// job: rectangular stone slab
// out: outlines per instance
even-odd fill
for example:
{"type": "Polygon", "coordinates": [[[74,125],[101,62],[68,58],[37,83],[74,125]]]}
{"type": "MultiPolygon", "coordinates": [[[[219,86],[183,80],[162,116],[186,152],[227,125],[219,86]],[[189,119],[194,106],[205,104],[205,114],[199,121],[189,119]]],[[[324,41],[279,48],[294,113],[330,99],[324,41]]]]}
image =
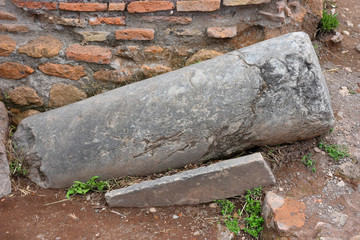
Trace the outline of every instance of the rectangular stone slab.
{"type": "Polygon", "coordinates": [[[112,207],[138,207],[161,206],[183,205],[204,203],[219,199],[223,199],[236,196],[242,194],[248,190],[260,186],[264,187],[275,183],[275,179],[269,167],[259,152],[251,155],[223,161],[209,166],[187,171],[170,176],[163,177],[156,180],[147,181],[136,184],[129,187],[111,191],[105,194],[107,203],[112,207]]]}
{"type": "Polygon", "coordinates": [[[23,120],[14,136],[14,141],[22,150],[30,169],[30,179],[42,187],[61,188],[70,186],[75,180],[86,181],[95,175],[103,179],[132,175],[145,175],[163,171],[169,168],[178,168],[190,163],[197,163],[226,157],[255,146],[270,145],[292,142],[317,136],[325,132],[333,126],[334,119],[327,87],[311,41],[305,33],[298,32],[271,39],[224,55],[165,74],[129,85],[50,111],[32,116],[23,120]]]}

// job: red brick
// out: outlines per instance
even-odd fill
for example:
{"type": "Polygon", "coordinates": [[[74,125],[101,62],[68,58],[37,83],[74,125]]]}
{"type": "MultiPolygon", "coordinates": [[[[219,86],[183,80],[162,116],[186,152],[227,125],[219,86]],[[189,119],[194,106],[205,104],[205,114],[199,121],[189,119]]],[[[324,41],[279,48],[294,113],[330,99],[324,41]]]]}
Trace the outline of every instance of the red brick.
{"type": "Polygon", "coordinates": [[[206,12],[215,11],[219,9],[221,0],[192,0],[188,1],[177,1],[177,11],[180,12],[198,11],[202,12],[206,12]]]}
{"type": "Polygon", "coordinates": [[[74,60],[80,61],[91,62],[101,64],[108,64],[111,62],[112,54],[110,49],[108,48],[101,47],[92,45],[84,46],[79,45],[81,44],[73,44],[67,48],[65,52],[67,57],[68,58],[74,60]]]}
{"type": "Polygon", "coordinates": [[[0,56],[8,56],[15,50],[16,46],[16,41],[10,37],[5,35],[0,35],[0,56]]]}
{"type": "Polygon", "coordinates": [[[0,64],[0,76],[1,78],[12,79],[18,80],[26,77],[34,72],[34,71],[35,70],[30,67],[29,66],[14,62],[8,62],[0,64]]]}
{"type": "Polygon", "coordinates": [[[271,0],[224,0],[223,3],[226,6],[233,6],[248,5],[261,4],[271,2],[271,0]]]}
{"type": "Polygon", "coordinates": [[[208,37],[217,38],[231,38],[236,36],[237,34],[237,30],[236,26],[234,27],[210,27],[207,29],[207,33],[208,37]]]}
{"type": "Polygon", "coordinates": [[[59,4],[59,8],[60,10],[75,11],[84,11],[88,12],[99,11],[107,11],[107,4],[101,3],[68,3],[60,2],[59,4]]]}
{"type": "Polygon", "coordinates": [[[6,11],[4,11],[0,10],[0,20],[17,20],[17,17],[14,15],[6,11]]]}
{"type": "Polygon", "coordinates": [[[115,36],[117,40],[153,40],[154,38],[154,29],[124,29],[126,30],[121,30],[115,31],[115,36]]]}
{"type": "Polygon", "coordinates": [[[109,6],[108,11],[124,11],[125,9],[125,5],[127,4],[123,3],[109,3],[109,6]]]}
{"type": "Polygon", "coordinates": [[[144,16],[140,18],[148,22],[163,22],[165,21],[180,24],[188,24],[192,22],[192,18],[191,17],[173,16],[144,16]]]}
{"type": "Polygon", "coordinates": [[[35,9],[42,9],[53,10],[57,8],[57,4],[55,1],[54,3],[50,2],[44,2],[26,1],[12,0],[15,5],[22,8],[35,9]]]}
{"type": "Polygon", "coordinates": [[[174,5],[172,2],[166,1],[136,1],[129,3],[127,7],[127,11],[131,13],[140,13],[151,12],[169,10],[174,9],[174,5]]]}
{"type": "Polygon", "coordinates": [[[126,23],[125,18],[127,18],[123,16],[121,17],[104,17],[90,18],[89,20],[89,24],[92,25],[99,25],[105,23],[103,24],[114,25],[126,25],[126,23]]]}
{"type": "Polygon", "coordinates": [[[71,79],[72,80],[78,80],[82,77],[87,75],[83,66],[74,66],[66,64],[64,64],[44,63],[46,64],[39,65],[38,68],[44,73],[48,75],[71,79]]]}
{"type": "Polygon", "coordinates": [[[26,25],[14,24],[0,24],[0,32],[28,32],[29,30],[29,29],[26,25]]]}

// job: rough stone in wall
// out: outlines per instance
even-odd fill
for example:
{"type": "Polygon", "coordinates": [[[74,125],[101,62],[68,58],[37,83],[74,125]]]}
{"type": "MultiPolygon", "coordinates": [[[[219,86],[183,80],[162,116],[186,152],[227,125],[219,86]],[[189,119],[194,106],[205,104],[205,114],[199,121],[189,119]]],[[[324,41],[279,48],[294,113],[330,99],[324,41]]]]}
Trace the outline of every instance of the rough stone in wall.
{"type": "Polygon", "coordinates": [[[28,55],[28,56],[37,58],[46,57],[48,58],[57,56],[62,47],[62,45],[60,41],[56,38],[52,36],[42,36],[35,39],[31,40],[26,44],[25,45],[18,48],[18,53],[22,53],[28,55]]]}
{"type": "MultiPolygon", "coordinates": [[[[83,92],[88,97],[149,77],[167,72],[201,60],[195,60],[200,49],[225,53],[273,37],[289,32],[303,30],[312,36],[322,13],[322,0],[298,0],[291,1],[259,0],[216,0],[204,1],[200,0],[112,1],[59,0],[55,1],[35,0],[4,0],[0,7],[0,83],[3,97],[8,108],[26,111],[28,107],[43,111],[56,106],[50,103],[50,91],[53,84],[71,85],[83,92]],[[21,106],[4,97],[13,89],[24,85],[34,89],[43,103],[41,107],[34,105],[21,106]],[[15,72],[8,71],[10,66],[15,72]]],[[[72,102],[74,98],[71,98],[63,102],[72,102]]]]}
{"type": "Polygon", "coordinates": [[[4,35],[0,35],[0,56],[6,57],[7,56],[8,56],[15,50],[16,46],[16,41],[12,38],[8,36],[4,35]]]}
{"type": "MultiPolygon", "coordinates": [[[[103,179],[131,175],[145,175],[183,166],[187,164],[222,158],[255,146],[286,143],[313,137],[323,133],[333,126],[334,120],[327,88],[315,51],[307,34],[298,32],[272,39],[193,65],[143,81],[124,86],[97,96],[44,113],[35,115],[23,120],[14,136],[15,143],[23,149],[27,162],[30,166],[30,178],[39,185],[45,187],[68,187],[75,180],[85,181],[94,176],[99,176],[103,179]]],[[[57,94],[62,97],[71,90],[57,94]]]]}
{"type": "Polygon", "coordinates": [[[34,72],[34,71],[35,70],[30,67],[29,66],[14,62],[8,62],[0,64],[0,76],[1,78],[18,80],[26,77],[34,72]]]}

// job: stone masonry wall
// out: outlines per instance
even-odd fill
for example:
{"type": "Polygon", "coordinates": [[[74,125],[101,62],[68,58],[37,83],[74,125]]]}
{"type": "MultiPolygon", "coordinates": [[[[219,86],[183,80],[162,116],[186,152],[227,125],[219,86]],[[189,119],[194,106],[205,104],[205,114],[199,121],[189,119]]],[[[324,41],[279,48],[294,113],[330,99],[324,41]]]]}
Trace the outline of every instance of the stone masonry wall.
{"type": "Polygon", "coordinates": [[[318,23],[322,16],[322,0],[283,0],[279,1],[269,0],[152,0],[141,1],[125,0],[106,1],[102,0],[25,1],[15,0],[0,0],[0,97],[12,113],[14,123],[18,123],[24,117],[74,102],[132,82],[141,80],[217,56],[248,45],[292,31],[305,31],[312,36],[318,23]]]}

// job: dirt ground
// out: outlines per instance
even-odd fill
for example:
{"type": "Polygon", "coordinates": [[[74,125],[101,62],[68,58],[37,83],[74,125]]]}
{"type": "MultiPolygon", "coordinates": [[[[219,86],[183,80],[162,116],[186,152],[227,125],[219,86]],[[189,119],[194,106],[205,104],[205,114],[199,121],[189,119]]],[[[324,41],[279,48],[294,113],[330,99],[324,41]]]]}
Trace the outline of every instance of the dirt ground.
{"type": "MultiPolygon", "coordinates": [[[[269,189],[280,195],[293,197],[306,203],[306,223],[302,230],[296,234],[297,239],[311,239],[331,237],[333,239],[348,239],[360,233],[360,187],[353,185],[334,175],[334,171],[339,163],[335,163],[327,154],[316,147],[320,141],[348,146],[351,157],[341,161],[356,161],[360,165],[360,95],[360,75],[360,53],[354,47],[360,43],[360,5],[358,0],[345,0],[336,2],[340,23],[338,31],[348,31],[349,35],[344,34],[344,40],[339,45],[331,45],[318,41],[314,42],[329,88],[336,120],[336,125],[332,132],[320,137],[297,143],[280,146],[254,149],[253,152],[260,150],[269,162],[277,179],[277,184],[269,189]],[[316,162],[316,173],[312,172],[301,163],[301,158],[310,152],[316,162]],[[320,233],[314,229],[318,222],[330,224],[320,233]]],[[[218,239],[218,235],[226,233],[223,227],[218,228],[219,210],[208,204],[150,209],[124,208],[107,208],[102,195],[96,193],[85,196],[75,197],[70,201],[65,199],[65,190],[51,190],[41,189],[25,178],[13,179],[13,192],[8,196],[0,200],[0,239],[140,239],[218,239]]],[[[248,235],[241,233],[233,239],[254,239],[248,235]]],[[[241,200],[234,199],[235,204],[241,200]]]]}

